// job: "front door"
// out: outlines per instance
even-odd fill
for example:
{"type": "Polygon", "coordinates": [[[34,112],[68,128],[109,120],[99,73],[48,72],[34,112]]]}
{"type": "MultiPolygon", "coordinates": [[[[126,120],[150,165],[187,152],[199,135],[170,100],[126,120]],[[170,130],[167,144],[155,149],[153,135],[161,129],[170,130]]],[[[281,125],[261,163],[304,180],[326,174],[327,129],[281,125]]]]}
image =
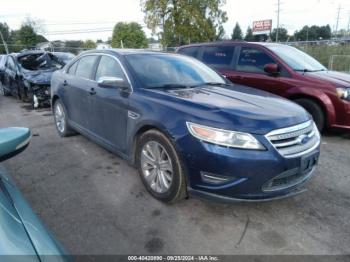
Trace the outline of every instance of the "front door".
{"type": "Polygon", "coordinates": [[[99,139],[120,151],[124,152],[126,148],[126,140],[127,122],[129,99],[129,91],[123,91],[119,88],[101,87],[98,84],[98,80],[102,77],[112,77],[121,78],[127,81],[127,79],[122,69],[120,62],[115,57],[104,55],[102,55],[96,70],[95,80],[95,84],[94,88],[96,93],[90,97],[91,101],[91,122],[90,129],[99,139]]]}
{"type": "Polygon", "coordinates": [[[267,74],[264,70],[264,66],[267,64],[277,64],[277,62],[268,54],[263,50],[257,47],[242,46],[237,49],[238,55],[236,58],[235,69],[229,72],[224,72],[227,78],[234,83],[245,85],[277,94],[281,94],[284,90],[281,90],[281,77],[284,77],[286,72],[281,67],[281,73],[278,75],[271,75],[267,74]]]}

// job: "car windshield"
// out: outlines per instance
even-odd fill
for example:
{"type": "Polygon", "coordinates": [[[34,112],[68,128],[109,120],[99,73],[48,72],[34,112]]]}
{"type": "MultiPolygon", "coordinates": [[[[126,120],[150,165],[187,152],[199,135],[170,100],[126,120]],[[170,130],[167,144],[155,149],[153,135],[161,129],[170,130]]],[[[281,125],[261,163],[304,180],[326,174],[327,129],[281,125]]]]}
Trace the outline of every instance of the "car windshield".
{"type": "Polygon", "coordinates": [[[206,84],[211,84],[215,83],[225,85],[226,83],[224,79],[220,75],[210,68],[202,63],[192,58],[179,55],[167,54],[130,54],[125,56],[135,73],[146,89],[147,88],[176,88],[200,86],[206,84]]]}
{"type": "Polygon", "coordinates": [[[293,47],[284,45],[273,45],[267,47],[274,52],[292,68],[293,70],[298,71],[310,72],[321,71],[327,70],[324,66],[312,57],[305,53],[293,47]]]}

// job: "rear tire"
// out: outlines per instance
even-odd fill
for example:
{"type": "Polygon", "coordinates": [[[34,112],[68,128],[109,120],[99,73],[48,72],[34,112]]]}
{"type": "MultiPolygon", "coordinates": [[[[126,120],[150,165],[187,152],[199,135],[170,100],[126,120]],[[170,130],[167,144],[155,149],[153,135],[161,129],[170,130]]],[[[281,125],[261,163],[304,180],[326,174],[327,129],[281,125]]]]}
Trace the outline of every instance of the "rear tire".
{"type": "Polygon", "coordinates": [[[53,113],[55,122],[55,126],[58,133],[61,137],[67,137],[75,134],[76,132],[69,126],[68,121],[67,114],[65,109],[63,105],[59,99],[58,99],[54,102],[53,109],[53,113]]]}
{"type": "Polygon", "coordinates": [[[325,122],[326,118],[324,113],[322,109],[318,103],[312,100],[308,99],[297,99],[293,101],[295,102],[301,106],[307,111],[308,111],[313,118],[314,121],[316,125],[320,132],[321,132],[324,130],[325,126],[325,122]]]}
{"type": "Polygon", "coordinates": [[[151,195],[162,202],[171,203],[184,199],[187,195],[185,175],[180,158],[175,148],[169,139],[162,133],[156,130],[149,130],[141,135],[138,139],[136,150],[136,162],[141,179],[146,188],[151,195]]]}

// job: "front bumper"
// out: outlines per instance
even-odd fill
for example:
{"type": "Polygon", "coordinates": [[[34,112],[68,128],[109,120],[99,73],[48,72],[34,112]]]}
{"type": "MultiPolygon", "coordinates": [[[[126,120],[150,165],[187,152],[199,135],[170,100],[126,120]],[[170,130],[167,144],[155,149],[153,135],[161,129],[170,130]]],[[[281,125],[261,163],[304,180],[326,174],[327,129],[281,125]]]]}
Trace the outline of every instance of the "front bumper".
{"type": "Polygon", "coordinates": [[[278,199],[299,194],[305,191],[301,186],[312,177],[315,172],[320,151],[320,145],[309,154],[293,158],[286,158],[280,155],[278,152],[264,136],[257,136],[258,140],[263,143],[267,150],[263,151],[245,150],[223,147],[200,141],[195,138],[190,136],[186,136],[178,142],[180,148],[187,148],[181,152],[184,160],[190,194],[226,202],[239,201],[265,201],[278,199]],[[206,174],[223,182],[205,179],[206,174]],[[303,164],[311,159],[307,167],[303,164]]]}

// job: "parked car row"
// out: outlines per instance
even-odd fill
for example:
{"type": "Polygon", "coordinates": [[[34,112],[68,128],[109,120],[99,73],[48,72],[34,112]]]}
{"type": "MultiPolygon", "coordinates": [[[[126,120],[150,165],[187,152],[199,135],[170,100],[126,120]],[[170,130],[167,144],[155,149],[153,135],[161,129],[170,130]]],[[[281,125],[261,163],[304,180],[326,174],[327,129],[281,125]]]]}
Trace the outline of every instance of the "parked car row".
{"type": "Polygon", "coordinates": [[[305,53],[295,48],[290,46],[272,43],[223,42],[218,43],[196,44],[182,47],[177,50],[178,53],[190,56],[200,60],[213,68],[234,83],[246,85],[276,94],[289,99],[297,103],[306,109],[312,116],[319,130],[323,130],[326,128],[341,128],[350,130],[350,75],[327,70],[323,65],[305,53]]]}
{"type": "Polygon", "coordinates": [[[37,108],[41,106],[50,105],[50,85],[51,77],[53,72],[62,68],[69,61],[75,56],[71,54],[58,52],[54,53],[38,50],[26,51],[16,54],[3,55],[0,61],[0,94],[5,95],[12,95],[20,99],[25,102],[30,102],[33,108],[37,108]]]}

